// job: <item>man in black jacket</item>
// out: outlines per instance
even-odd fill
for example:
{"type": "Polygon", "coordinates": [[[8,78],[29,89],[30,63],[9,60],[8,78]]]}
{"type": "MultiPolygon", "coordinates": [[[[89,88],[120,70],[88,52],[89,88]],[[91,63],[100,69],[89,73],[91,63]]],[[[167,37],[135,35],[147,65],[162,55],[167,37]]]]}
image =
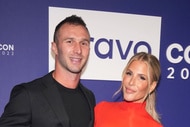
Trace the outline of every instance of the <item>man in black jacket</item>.
{"type": "Polygon", "coordinates": [[[94,113],[95,99],[94,94],[80,83],[80,78],[82,70],[86,64],[89,56],[90,48],[90,35],[85,23],[82,18],[75,15],[71,15],[73,16],[68,17],[62,21],[56,26],[54,34],[54,40],[52,43],[52,50],[55,56],[55,70],[40,78],[30,82],[21,84],[14,87],[11,93],[10,99],[0,119],[0,127],[8,127],[12,126],[17,127],[93,127],[94,117],[94,113]]]}

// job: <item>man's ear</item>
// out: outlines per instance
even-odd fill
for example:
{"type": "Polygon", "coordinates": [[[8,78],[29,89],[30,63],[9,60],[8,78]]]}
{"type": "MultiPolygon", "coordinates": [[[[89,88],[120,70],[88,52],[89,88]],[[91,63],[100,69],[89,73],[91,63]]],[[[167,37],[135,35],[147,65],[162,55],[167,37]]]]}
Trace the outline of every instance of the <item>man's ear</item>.
{"type": "Polygon", "coordinates": [[[155,89],[157,85],[157,82],[155,81],[153,82],[152,83],[150,87],[149,92],[150,93],[152,93],[155,89]]]}
{"type": "Polygon", "coordinates": [[[54,55],[57,55],[58,53],[57,44],[54,42],[52,42],[51,45],[51,49],[54,55]]]}

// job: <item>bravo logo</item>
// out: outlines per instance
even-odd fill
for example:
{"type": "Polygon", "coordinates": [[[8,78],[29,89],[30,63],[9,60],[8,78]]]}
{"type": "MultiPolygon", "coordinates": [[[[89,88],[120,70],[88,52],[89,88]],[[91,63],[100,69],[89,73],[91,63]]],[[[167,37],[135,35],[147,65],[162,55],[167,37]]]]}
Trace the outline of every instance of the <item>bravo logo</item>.
{"type": "Polygon", "coordinates": [[[140,15],[132,14],[111,12],[74,9],[65,8],[49,7],[49,71],[54,70],[54,60],[51,54],[51,43],[53,39],[53,33],[56,25],[66,17],[70,16],[74,14],[81,17],[85,22],[89,30],[91,37],[91,44],[90,42],[91,47],[90,52],[89,59],[81,77],[82,79],[97,80],[108,80],[121,81],[121,74],[130,57],[131,57],[136,53],[141,51],[148,52],[153,54],[159,58],[160,46],[161,17],[155,16],[140,15]]]}
{"type": "MultiPolygon", "coordinates": [[[[127,59],[127,57],[134,43],[133,41],[129,41],[127,46],[124,50],[123,52],[122,42],[121,44],[120,40],[116,39],[117,40],[109,39],[109,40],[105,38],[101,38],[99,39],[95,42],[94,51],[99,58],[104,59],[108,58],[109,59],[113,59],[113,55],[114,51],[113,52],[114,42],[115,44],[117,49],[120,56],[121,60],[123,60],[127,59]],[[107,48],[108,49],[106,53],[105,51],[104,53],[100,51],[100,47],[102,43],[106,43],[104,44],[108,46],[104,48],[107,48]]],[[[151,47],[148,42],[143,41],[139,41],[139,43],[138,41],[134,47],[133,52],[134,54],[139,52],[140,51],[149,52],[147,53],[152,53],[151,48],[151,47]],[[143,46],[144,48],[144,50],[140,50],[143,46]]],[[[91,38],[91,41],[94,42],[94,38],[91,38]]]]}

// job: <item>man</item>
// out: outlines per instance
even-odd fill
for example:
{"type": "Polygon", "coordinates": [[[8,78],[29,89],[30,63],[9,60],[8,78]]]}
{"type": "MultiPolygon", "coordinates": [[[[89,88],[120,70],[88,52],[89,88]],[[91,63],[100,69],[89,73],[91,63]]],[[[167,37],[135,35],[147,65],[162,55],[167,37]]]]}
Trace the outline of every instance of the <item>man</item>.
{"type": "Polygon", "coordinates": [[[13,88],[9,102],[6,106],[5,110],[0,119],[0,127],[6,127],[10,126],[19,127],[93,127],[94,117],[94,113],[95,99],[94,94],[80,83],[80,79],[81,73],[88,59],[90,50],[90,37],[89,32],[83,20],[77,16],[73,15],[68,17],[59,23],[56,27],[54,34],[54,42],[52,42],[52,50],[55,56],[55,70],[49,73],[43,77],[35,80],[31,82],[18,85],[13,88]]]}

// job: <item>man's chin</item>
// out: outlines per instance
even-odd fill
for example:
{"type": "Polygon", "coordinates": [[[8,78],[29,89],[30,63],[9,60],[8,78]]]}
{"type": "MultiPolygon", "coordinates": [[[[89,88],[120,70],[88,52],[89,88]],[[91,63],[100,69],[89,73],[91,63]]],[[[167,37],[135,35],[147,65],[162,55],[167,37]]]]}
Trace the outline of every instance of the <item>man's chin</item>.
{"type": "Polygon", "coordinates": [[[80,74],[81,72],[81,70],[74,69],[76,70],[73,69],[71,70],[70,71],[70,72],[76,74],[80,74]]]}

